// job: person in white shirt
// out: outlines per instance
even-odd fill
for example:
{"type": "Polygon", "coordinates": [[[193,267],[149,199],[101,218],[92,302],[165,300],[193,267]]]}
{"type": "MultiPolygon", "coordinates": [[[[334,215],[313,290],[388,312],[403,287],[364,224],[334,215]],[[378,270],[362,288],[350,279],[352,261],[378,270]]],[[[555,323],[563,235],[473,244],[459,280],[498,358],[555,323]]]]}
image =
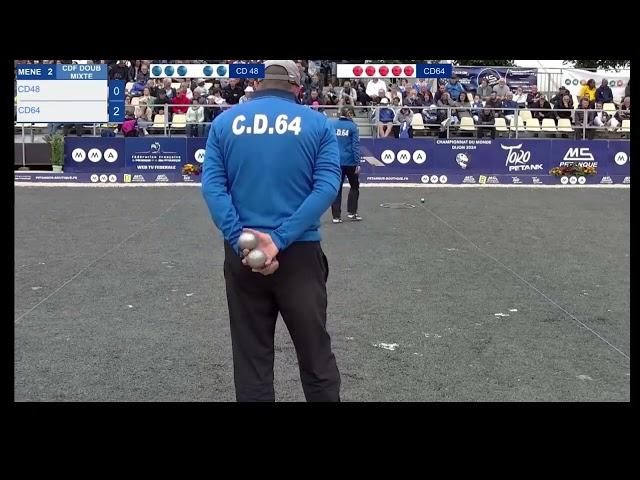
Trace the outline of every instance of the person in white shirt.
{"type": "Polygon", "coordinates": [[[204,118],[204,108],[199,104],[197,99],[193,99],[192,104],[187,111],[186,115],[187,129],[187,137],[198,136],[203,136],[204,124],[203,126],[204,118]]]}
{"type": "Polygon", "coordinates": [[[527,94],[524,93],[522,87],[517,87],[515,94],[513,96],[513,101],[514,101],[518,104],[519,108],[526,108],[527,94]]]}
{"type": "Polygon", "coordinates": [[[384,81],[377,78],[373,78],[375,79],[371,79],[367,85],[365,93],[370,97],[371,101],[375,101],[378,97],[378,93],[380,89],[384,89],[385,93],[387,90],[387,86],[384,81]]]}
{"type": "Polygon", "coordinates": [[[239,99],[239,103],[241,104],[246,102],[250,100],[253,95],[254,90],[252,86],[247,86],[244,91],[245,92],[243,96],[239,99]]]}

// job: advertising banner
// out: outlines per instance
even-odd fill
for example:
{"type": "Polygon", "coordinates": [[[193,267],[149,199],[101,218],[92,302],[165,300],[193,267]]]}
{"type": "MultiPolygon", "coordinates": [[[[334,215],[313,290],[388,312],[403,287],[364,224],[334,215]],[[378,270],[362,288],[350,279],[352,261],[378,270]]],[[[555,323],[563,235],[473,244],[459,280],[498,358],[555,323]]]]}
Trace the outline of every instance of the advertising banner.
{"type": "Polygon", "coordinates": [[[521,86],[525,94],[530,92],[532,86],[537,86],[537,68],[495,67],[466,67],[462,66],[453,68],[453,73],[457,75],[461,84],[462,84],[467,92],[472,91],[475,93],[483,77],[487,79],[489,86],[493,87],[498,84],[499,80],[504,77],[506,84],[512,91],[521,86]]]}
{"type": "Polygon", "coordinates": [[[64,143],[64,171],[68,173],[93,172],[119,172],[124,170],[126,166],[125,157],[125,138],[93,137],[66,137],[64,143]]]}
{"type": "MultiPolygon", "coordinates": [[[[561,184],[630,184],[630,142],[626,140],[513,139],[439,138],[391,139],[361,139],[361,181],[365,183],[496,184],[530,185],[561,184]]],[[[205,152],[206,138],[174,138],[154,137],[136,138],[70,137],[65,140],[65,172],[59,173],[17,171],[14,176],[15,182],[141,183],[199,183],[205,152]],[[195,168],[188,171],[182,168],[189,163],[195,168]]]]}
{"type": "Polygon", "coordinates": [[[582,86],[586,84],[589,79],[594,79],[596,84],[596,88],[601,86],[602,79],[608,80],[608,85],[611,89],[614,97],[614,102],[619,103],[624,97],[625,89],[630,77],[630,70],[618,72],[597,73],[586,70],[576,69],[563,69],[562,74],[562,84],[569,90],[571,94],[575,96],[579,95],[582,86]]]}

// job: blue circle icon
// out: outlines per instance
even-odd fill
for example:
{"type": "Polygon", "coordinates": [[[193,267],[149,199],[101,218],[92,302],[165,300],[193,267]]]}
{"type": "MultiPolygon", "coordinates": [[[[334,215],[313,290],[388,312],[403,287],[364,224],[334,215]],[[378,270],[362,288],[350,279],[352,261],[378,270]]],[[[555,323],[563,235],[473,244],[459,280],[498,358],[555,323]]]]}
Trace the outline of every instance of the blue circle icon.
{"type": "Polygon", "coordinates": [[[173,66],[169,65],[165,67],[164,71],[166,76],[171,76],[174,74],[174,70],[173,66]]]}
{"type": "Polygon", "coordinates": [[[184,66],[182,65],[178,67],[177,70],[178,75],[182,77],[186,76],[187,72],[187,68],[184,66]]]}
{"type": "Polygon", "coordinates": [[[217,73],[219,76],[223,76],[226,74],[227,70],[225,66],[220,65],[217,69],[217,73]]]}
{"type": "Polygon", "coordinates": [[[203,69],[203,74],[206,76],[212,76],[213,74],[213,69],[210,65],[206,65],[203,69]]]}
{"type": "Polygon", "coordinates": [[[154,66],[152,70],[152,74],[155,76],[160,76],[162,73],[162,69],[160,66],[156,65],[157,66],[154,66]]]}

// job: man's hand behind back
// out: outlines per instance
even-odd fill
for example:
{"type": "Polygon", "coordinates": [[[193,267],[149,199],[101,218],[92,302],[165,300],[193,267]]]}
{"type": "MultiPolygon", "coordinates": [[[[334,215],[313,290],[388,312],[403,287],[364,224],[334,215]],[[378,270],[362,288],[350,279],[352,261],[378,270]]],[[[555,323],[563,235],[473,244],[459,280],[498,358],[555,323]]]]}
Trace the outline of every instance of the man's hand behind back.
{"type": "MultiPolygon", "coordinates": [[[[258,244],[256,248],[262,251],[267,257],[264,268],[260,269],[252,269],[252,271],[266,275],[272,274],[279,268],[279,263],[275,258],[279,252],[277,247],[269,234],[246,228],[242,230],[254,234],[258,240],[258,244]]],[[[249,252],[246,250],[242,253],[246,256],[249,252]]],[[[246,258],[241,261],[246,265],[246,258]]]]}

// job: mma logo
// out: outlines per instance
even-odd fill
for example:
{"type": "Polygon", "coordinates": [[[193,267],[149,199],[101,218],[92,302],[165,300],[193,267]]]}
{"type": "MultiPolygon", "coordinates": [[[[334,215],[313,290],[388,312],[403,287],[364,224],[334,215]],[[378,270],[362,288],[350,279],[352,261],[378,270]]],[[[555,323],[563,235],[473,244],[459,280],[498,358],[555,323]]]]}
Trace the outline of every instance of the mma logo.
{"type": "Polygon", "coordinates": [[[75,148],[71,153],[71,157],[75,162],[80,163],[88,158],[91,162],[96,163],[103,159],[110,163],[117,161],[118,157],[118,151],[112,148],[109,148],[104,151],[104,156],[101,150],[97,148],[93,148],[88,151],[88,154],[83,148],[75,148]]]}

